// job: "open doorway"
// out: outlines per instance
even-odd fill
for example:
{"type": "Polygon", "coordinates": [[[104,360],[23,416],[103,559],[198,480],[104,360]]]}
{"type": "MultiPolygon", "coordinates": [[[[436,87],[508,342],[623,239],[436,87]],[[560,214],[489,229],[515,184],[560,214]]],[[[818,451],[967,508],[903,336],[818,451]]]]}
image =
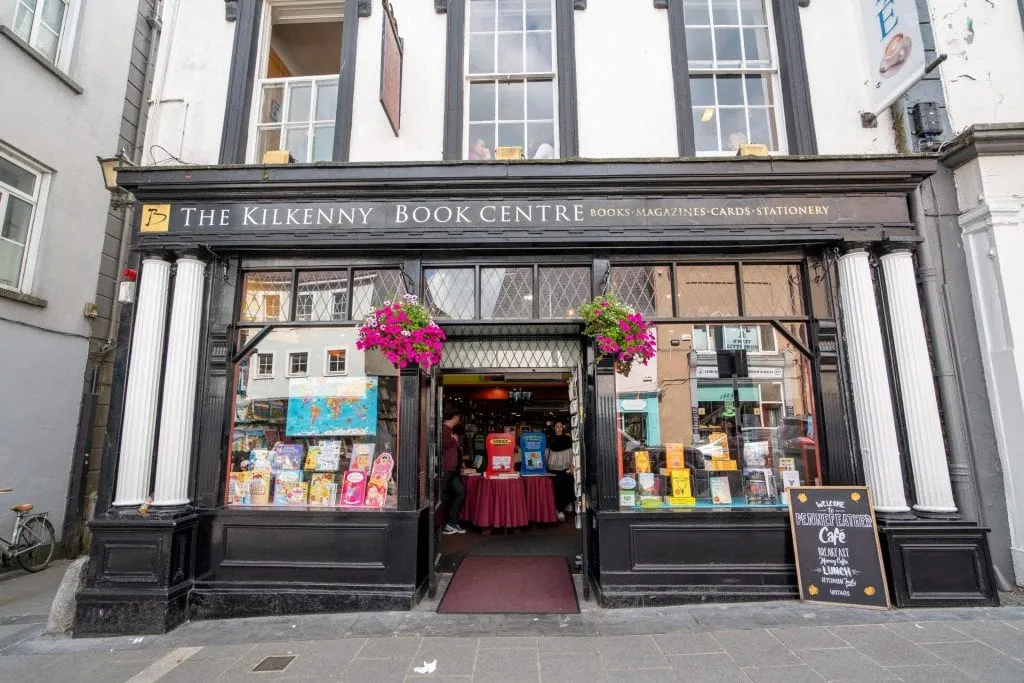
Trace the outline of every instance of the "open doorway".
{"type": "MultiPolygon", "coordinates": [[[[574,477],[580,445],[574,441],[571,383],[576,380],[570,372],[508,372],[495,374],[447,373],[443,374],[444,417],[460,416],[450,430],[458,441],[463,461],[461,480],[466,493],[458,515],[460,532],[442,534],[438,571],[454,572],[467,557],[563,557],[574,572],[579,570],[582,550],[577,515],[577,490],[574,477]]],[[[448,486],[444,487],[445,513],[449,520],[458,495],[448,486]]]]}

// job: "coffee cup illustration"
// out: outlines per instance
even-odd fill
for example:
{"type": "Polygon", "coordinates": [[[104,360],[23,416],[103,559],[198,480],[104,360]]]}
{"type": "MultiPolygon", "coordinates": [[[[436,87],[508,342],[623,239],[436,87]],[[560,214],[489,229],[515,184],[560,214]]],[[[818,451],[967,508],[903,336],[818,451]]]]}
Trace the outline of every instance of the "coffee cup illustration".
{"type": "Polygon", "coordinates": [[[890,77],[897,72],[910,55],[912,43],[911,38],[901,33],[897,33],[891,37],[884,47],[879,70],[883,77],[890,77]]]}

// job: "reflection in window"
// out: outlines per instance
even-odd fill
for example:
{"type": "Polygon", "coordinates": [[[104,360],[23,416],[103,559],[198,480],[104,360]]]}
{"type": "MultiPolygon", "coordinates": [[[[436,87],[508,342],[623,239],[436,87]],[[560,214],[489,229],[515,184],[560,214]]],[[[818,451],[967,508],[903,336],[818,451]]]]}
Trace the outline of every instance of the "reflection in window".
{"type": "Polygon", "coordinates": [[[556,92],[553,0],[470,0],[466,66],[468,104],[466,158],[472,160],[494,159],[496,147],[512,148],[525,158],[553,158],[558,156],[555,101],[556,92]]]}
{"type": "Polygon", "coordinates": [[[287,319],[281,316],[288,314],[291,297],[292,276],[290,272],[250,272],[245,275],[243,281],[240,320],[244,322],[275,322],[287,319]]]}
{"type": "Polygon", "coordinates": [[[580,304],[591,299],[590,269],[585,267],[562,267],[560,268],[539,268],[540,317],[545,319],[572,318],[578,317],[577,311],[580,304]]]}
{"type": "Polygon", "coordinates": [[[780,131],[781,107],[776,99],[778,72],[770,12],[764,0],[684,0],[686,47],[689,66],[693,121],[697,152],[736,152],[743,143],[765,144],[772,151],[781,150],[780,131]]]}
{"type": "Polygon", "coordinates": [[[742,269],[744,300],[744,314],[751,316],[800,316],[804,315],[803,296],[803,282],[800,266],[793,264],[778,264],[750,265],[744,264],[742,269]]]}
{"type": "Polygon", "coordinates": [[[533,268],[482,268],[481,273],[481,319],[518,319],[531,318],[533,309],[533,268]]]}
{"type": "MultiPolygon", "coordinates": [[[[616,375],[617,410],[619,414],[620,508],[627,510],[702,507],[785,507],[787,486],[821,484],[812,369],[810,361],[781,336],[764,334],[771,326],[662,323],[655,326],[659,354],[646,366],[635,366],[628,376],[616,375]],[[732,365],[733,354],[697,352],[721,350],[724,345],[738,350],[759,350],[746,356],[746,364],[732,365]]],[[[789,334],[805,342],[807,331],[804,323],[787,324],[789,334]]]]}
{"type": "Polygon", "coordinates": [[[678,304],[678,316],[683,317],[715,317],[739,315],[739,308],[736,281],[736,267],[732,265],[681,265],[676,268],[676,284],[678,304]]]}
{"type": "Polygon", "coordinates": [[[622,301],[647,317],[672,317],[672,289],[669,266],[616,266],[611,268],[610,284],[612,290],[622,301]]]}
{"type": "Polygon", "coordinates": [[[353,327],[276,328],[258,343],[257,348],[236,366],[231,447],[227,459],[226,505],[233,506],[273,506],[277,508],[375,508],[396,506],[395,463],[398,421],[396,369],[376,352],[353,352],[356,333],[353,327]],[[273,359],[278,355],[288,359],[288,376],[273,376],[273,359]]]}
{"type": "Polygon", "coordinates": [[[473,268],[463,269],[424,269],[425,295],[425,303],[436,317],[452,319],[470,319],[474,317],[475,295],[475,272],[473,268]]]}

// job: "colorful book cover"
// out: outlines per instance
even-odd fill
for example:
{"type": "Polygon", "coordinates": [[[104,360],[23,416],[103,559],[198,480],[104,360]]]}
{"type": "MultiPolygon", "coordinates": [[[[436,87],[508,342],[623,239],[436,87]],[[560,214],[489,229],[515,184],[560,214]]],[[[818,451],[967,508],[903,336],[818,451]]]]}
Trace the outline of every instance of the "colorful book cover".
{"type": "Polygon", "coordinates": [[[795,458],[791,457],[781,457],[778,459],[779,465],[779,471],[795,471],[796,469],[795,458]]]}
{"type": "Polygon", "coordinates": [[[350,459],[349,470],[356,470],[364,472],[370,472],[371,467],[375,450],[375,444],[371,443],[358,443],[353,445],[350,459]]]}
{"type": "Polygon", "coordinates": [[[769,457],[769,443],[766,441],[744,442],[743,456],[745,467],[760,468],[770,466],[769,457]]]}
{"type": "Polygon", "coordinates": [[[634,491],[619,490],[619,498],[620,508],[633,509],[636,505],[636,495],[634,491]]]}
{"type": "Polygon", "coordinates": [[[382,508],[385,504],[387,497],[387,489],[394,463],[392,456],[387,453],[382,453],[374,462],[367,487],[365,502],[366,507],[382,508]]]}
{"type": "Polygon", "coordinates": [[[273,452],[266,449],[255,449],[250,451],[250,470],[264,470],[269,471],[273,469],[273,452]]]}
{"type": "Polygon", "coordinates": [[[784,505],[789,505],[789,488],[792,487],[801,485],[799,473],[796,471],[790,470],[780,471],[782,490],[781,498],[784,505]]]}
{"type": "Polygon", "coordinates": [[[316,470],[318,461],[320,454],[320,446],[310,446],[307,450],[303,468],[305,470],[316,470]]]}
{"type": "Polygon", "coordinates": [[[314,506],[333,507],[337,494],[337,484],[332,482],[319,482],[321,483],[310,482],[309,491],[309,505],[314,506]]]}
{"type": "Polygon", "coordinates": [[[250,481],[250,493],[252,505],[267,505],[270,501],[270,497],[271,485],[273,477],[270,469],[262,469],[250,472],[251,476],[250,481]]]}
{"type": "Polygon", "coordinates": [[[520,435],[519,442],[522,459],[521,474],[525,476],[530,475],[542,475],[547,473],[547,466],[545,454],[547,450],[547,436],[542,432],[525,432],[520,435]]]}
{"type": "Polygon", "coordinates": [[[710,477],[710,492],[713,504],[723,504],[732,505],[732,499],[728,477],[721,476],[710,477]]]}
{"type": "Polygon", "coordinates": [[[321,441],[319,445],[319,451],[315,469],[325,471],[336,471],[340,469],[341,461],[341,441],[321,441]]]}
{"type": "Polygon", "coordinates": [[[715,471],[735,471],[738,469],[736,460],[726,459],[718,459],[710,461],[708,469],[715,471]]]}
{"type": "Polygon", "coordinates": [[[227,505],[247,505],[251,503],[251,493],[250,489],[251,485],[252,473],[247,471],[229,473],[227,505]]]}
{"type": "Polygon", "coordinates": [[[367,479],[367,475],[363,472],[356,470],[350,470],[345,472],[343,479],[339,503],[341,506],[350,507],[358,507],[362,506],[366,493],[367,479]]]}
{"type": "Polygon", "coordinates": [[[686,469],[683,444],[679,443],[665,443],[665,449],[666,463],[665,468],[669,470],[686,469]]]}
{"type": "Polygon", "coordinates": [[[677,469],[671,471],[670,481],[672,497],[683,498],[688,498],[692,496],[690,471],[686,469],[677,469]]]}
{"type": "Polygon", "coordinates": [[[634,455],[635,461],[635,468],[637,473],[651,473],[651,466],[649,454],[647,451],[636,451],[634,455]]]}
{"type": "Polygon", "coordinates": [[[655,475],[649,472],[639,472],[637,475],[637,491],[640,496],[660,495],[658,489],[658,481],[655,475]]]}
{"type": "Polygon", "coordinates": [[[774,493],[774,478],[771,470],[765,469],[752,469],[745,471],[744,492],[747,504],[774,504],[776,500],[774,493]]]}
{"type": "Polygon", "coordinates": [[[308,482],[282,481],[278,480],[275,486],[274,504],[287,506],[298,505],[306,505],[308,497],[308,482]]]}
{"type": "Polygon", "coordinates": [[[279,443],[275,446],[274,453],[274,470],[298,470],[302,467],[303,461],[303,446],[300,444],[287,444],[279,443]]]}

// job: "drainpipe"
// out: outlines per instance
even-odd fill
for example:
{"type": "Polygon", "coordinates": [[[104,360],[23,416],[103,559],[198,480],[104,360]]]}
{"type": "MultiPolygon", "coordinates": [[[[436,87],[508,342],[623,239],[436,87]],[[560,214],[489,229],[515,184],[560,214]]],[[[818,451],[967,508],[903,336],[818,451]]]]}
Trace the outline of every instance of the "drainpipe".
{"type": "MultiPolygon", "coordinates": [[[[965,420],[963,398],[959,390],[951,346],[952,341],[947,323],[944,299],[939,287],[935,263],[930,246],[939,244],[936,223],[927,219],[924,213],[922,191],[919,186],[910,197],[910,206],[915,224],[924,241],[917,251],[918,271],[925,321],[932,344],[934,372],[946,430],[951,481],[959,511],[967,520],[983,522],[976,489],[971,449],[968,441],[969,427],[965,420]]],[[[1001,591],[1013,591],[1013,586],[993,564],[997,587],[1001,591]]]]}

